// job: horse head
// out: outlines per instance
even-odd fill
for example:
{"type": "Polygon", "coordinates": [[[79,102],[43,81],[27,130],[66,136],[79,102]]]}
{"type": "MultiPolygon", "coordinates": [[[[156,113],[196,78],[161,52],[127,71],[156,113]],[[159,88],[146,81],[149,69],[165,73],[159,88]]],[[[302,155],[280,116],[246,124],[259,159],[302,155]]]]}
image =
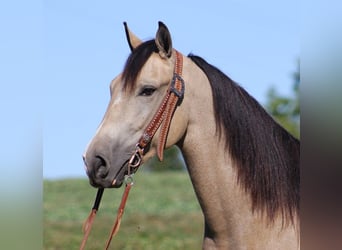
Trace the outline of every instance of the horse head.
{"type": "MultiPolygon", "coordinates": [[[[128,170],[127,163],[135,149],[138,141],[154,116],[162,102],[168,90],[172,80],[175,67],[176,53],[172,48],[172,42],[170,33],[168,29],[163,23],[159,22],[159,27],[155,39],[145,42],[143,42],[129,30],[125,22],[126,36],[131,52],[128,58],[123,72],[116,77],[112,81],[110,85],[110,92],[111,98],[102,121],[97,130],[95,135],[90,142],[85,152],[83,157],[85,164],[85,168],[91,184],[95,187],[120,187],[128,170]]],[[[184,134],[186,129],[187,121],[185,112],[186,108],[183,102],[180,108],[177,109],[173,116],[166,142],[166,147],[170,146],[178,142],[184,134]]],[[[156,154],[159,134],[159,128],[155,135],[150,141],[147,149],[142,158],[142,162],[144,162],[156,154]]]]}

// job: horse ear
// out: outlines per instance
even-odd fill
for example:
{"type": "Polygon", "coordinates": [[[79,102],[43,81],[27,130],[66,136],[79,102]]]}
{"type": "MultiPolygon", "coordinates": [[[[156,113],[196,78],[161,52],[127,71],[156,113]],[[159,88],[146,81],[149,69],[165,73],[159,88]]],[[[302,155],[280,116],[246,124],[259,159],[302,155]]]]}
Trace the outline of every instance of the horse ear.
{"type": "Polygon", "coordinates": [[[156,34],[155,42],[159,51],[160,56],[163,58],[169,58],[172,54],[172,42],[170,33],[167,27],[164,23],[160,22],[159,21],[159,26],[158,30],[156,34]]]}
{"type": "Polygon", "coordinates": [[[126,22],[124,22],[124,24],[126,35],[127,41],[131,50],[132,51],[142,43],[142,41],[134,34],[130,31],[128,27],[126,22]]]}

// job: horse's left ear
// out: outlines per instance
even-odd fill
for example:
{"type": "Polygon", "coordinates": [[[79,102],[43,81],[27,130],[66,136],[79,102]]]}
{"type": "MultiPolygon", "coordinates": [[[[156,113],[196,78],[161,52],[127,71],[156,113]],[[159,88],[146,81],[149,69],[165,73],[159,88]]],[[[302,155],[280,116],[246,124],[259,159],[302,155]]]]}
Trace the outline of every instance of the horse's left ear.
{"type": "Polygon", "coordinates": [[[156,34],[155,42],[159,51],[159,55],[163,58],[167,58],[171,57],[172,53],[172,42],[170,33],[167,27],[164,23],[160,22],[159,21],[159,26],[158,30],[156,34]]]}
{"type": "Polygon", "coordinates": [[[131,50],[132,51],[142,43],[142,41],[133,33],[132,33],[128,27],[127,23],[125,21],[124,24],[125,30],[127,41],[131,50]]]}

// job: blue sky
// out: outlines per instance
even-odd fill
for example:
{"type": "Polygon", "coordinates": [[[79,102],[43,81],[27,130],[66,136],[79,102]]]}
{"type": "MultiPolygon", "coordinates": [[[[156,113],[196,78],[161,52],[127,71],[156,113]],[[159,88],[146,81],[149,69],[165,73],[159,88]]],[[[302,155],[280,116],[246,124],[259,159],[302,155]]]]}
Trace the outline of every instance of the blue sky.
{"type": "MultiPolygon", "coordinates": [[[[4,74],[0,75],[2,89],[0,95],[6,104],[1,106],[1,111],[7,118],[1,133],[2,138],[8,142],[1,150],[6,155],[4,164],[11,165],[22,164],[22,158],[18,156],[18,148],[29,155],[39,155],[38,149],[43,149],[43,178],[86,177],[81,156],[102,118],[109,100],[109,83],[122,69],[129,52],[122,23],[126,21],[133,32],[143,39],[149,39],[154,37],[159,19],[168,26],[171,33],[174,47],[184,54],[193,53],[205,58],[208,62],[216,66],[240,84],[261,103],[265,103],[267,90],[273,85],[281,94],[292,95],[292,74],[296,69],[296,62],[300,54],[298,1],[278,1],[173,1],[164,5],[157,1],[100,1],[45,1],[43,5],[26,4],[18,11],[15,5],[7,7],[15,9],[15,17],[6,17],[7,10],[1,10],[1,25],[9,34],[8,39],[1,43],[1,52],[4,56],[0,60],[4,74]],[[29,141],[28,145],[24,145],[21,141],[29,141]],[[26,132],[21,134],[23,124],[26,132]],[[9,131],[16,131],[14,137],[9,131]],[[6,27],[9,21],[12,28],[6,27]],[[6,106],[12,107],[10,113],[6,106]],[[42,137],[42,144],[38,142],[42,137]]],[[[9,176],[14,173],[8,171],[9,176]]]]}

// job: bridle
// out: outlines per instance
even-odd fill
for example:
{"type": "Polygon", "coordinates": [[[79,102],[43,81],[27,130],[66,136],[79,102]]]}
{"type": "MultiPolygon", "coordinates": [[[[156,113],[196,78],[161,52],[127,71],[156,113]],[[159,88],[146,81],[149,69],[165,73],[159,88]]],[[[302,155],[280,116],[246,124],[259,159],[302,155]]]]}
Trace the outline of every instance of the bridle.
{"type": "Polygon", "coordinates": [[[183,62],[182,55],[177,51],[175,51],[176,57],[175,67],[172,80],[169,88],[159,108],[144,131],[137,144],[135,151],[129,160],[129,164],[128,173],[130,169],[135,169],[139,167],[141,163],[142,157],[158,129],[161,125],[161,129],[157,149],[157,154],[161,162],[163,159],[163,153],[165,145],[168,132],[173,114],[177,106],[180,105],[183,99],[184,95],[185,86],[184,81],[181,76],[182,72],[182,68],[183,62]]]}
{"type": "MultiPolygon", "coordinates": [[[[157,155],[161,162],[163,159],[163,154],[172,118],[177,107],[181,104],[184,97],[185,86],[184,81],[181,76],[182,75],[183,61],[183,57],[181,53],[175,50],[174,49],[176,56],[175,66],[172,80],[166,94],[163,99],[159,108],[144,131],[135,147],[135,149],[127,164],[127,174],[125,177],[125,188],[118,210],[117,216],[106,244],[105,250],[107,250],[113,237],[116,235],[119,230],[125,206],[130,190],[134,183],[133,176],[140,166],[144,155],[148,150],[148,148],[154,136],[160,127],[159,138],[157,148],[157,155]]],[[[100,202],[105,188],[99,188],[91,211],[83,226],[84,236],[80,246],[80,250],[84,249],[88,237],[90,233],[91,227],[96,214],[99,208],[100,202]]]]}

